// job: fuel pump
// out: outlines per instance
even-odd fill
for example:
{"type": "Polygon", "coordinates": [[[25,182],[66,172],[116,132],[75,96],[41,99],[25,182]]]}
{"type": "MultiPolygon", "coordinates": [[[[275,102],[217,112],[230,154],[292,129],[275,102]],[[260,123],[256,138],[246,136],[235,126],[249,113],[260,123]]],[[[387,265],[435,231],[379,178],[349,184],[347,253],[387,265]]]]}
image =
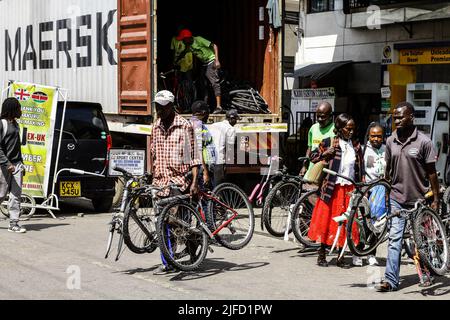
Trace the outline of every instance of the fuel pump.
{"type": "Polygon", "coordinates": [[[439,173],[439,180],[449,184],[449,179],[447,179],[447,174],[449,147],[448,149],[449,139],[449,124],[450,84],[434,83],[416,83],[407,85],[407,101],[414,105],[415,111],[415,118],[414,123],[418,129],[429,136],[433,143],[438,156],[436,164],[436,169],[439,173]]]}

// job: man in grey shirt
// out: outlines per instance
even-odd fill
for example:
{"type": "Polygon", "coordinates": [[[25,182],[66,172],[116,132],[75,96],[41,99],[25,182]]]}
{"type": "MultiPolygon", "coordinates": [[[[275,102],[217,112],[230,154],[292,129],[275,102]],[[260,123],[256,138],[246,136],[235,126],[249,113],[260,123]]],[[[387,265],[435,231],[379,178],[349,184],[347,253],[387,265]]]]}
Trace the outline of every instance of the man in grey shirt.
{"type": "MultiPolygon", "coordinates": [[[[392,187],[391,194],[391,213],[403,209],[410,209],[418,199],[424,199],[424,195],[429,187],[426,181],[431,182],[431,188],[434,196],[431,208],[437,210],[439,206],[439,185],[435,168],[436,156],[431,140],[414,126],[414,108],[409,102],[400,102],[396,107],[393,116],[396,129],[387,140],[385,157],[386,161],[386,178],[391,180],[392,187]]],[[[398,289],[399,282],[400,264],[403,236],[406,221],[404,217],[397,216],[389,220],[389,233],[388,252],[386,264],[385,279],[375,288],[381,292],[394,291],[398,289]]]]}
{"type": "Polygon", "coordinates": [[[10,217],[10,225],[8,229],[9,232],[23,233],[27,230],[18,224],[20,209],[20,203],[22,190],[23,166],[22,161],[21,146],[19,130],[19,126],[16,120],[21,117],[21,107],[19,101],[15,98],[6,98],[2,105],[0,127],[0,203],[9,192],[9,198],[8,209],[10,217]]]}

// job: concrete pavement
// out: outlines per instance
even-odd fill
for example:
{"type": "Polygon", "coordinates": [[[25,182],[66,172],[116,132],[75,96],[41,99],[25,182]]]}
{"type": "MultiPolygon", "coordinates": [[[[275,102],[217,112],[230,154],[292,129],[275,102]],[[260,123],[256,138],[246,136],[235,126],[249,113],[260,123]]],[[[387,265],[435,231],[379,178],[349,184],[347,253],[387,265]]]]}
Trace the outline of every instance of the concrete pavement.
{"type": "MultiPolygon", "coordinates": [[[[382,267],[356,267],[346,270],[338,268],[334,265],[336,257],[332,256],[329,268],[316,267],[316,253],[306,250],[302,252],[296,242],[274,238],[260,230],[259,216],[256,221],[256,229],[252,240],[248,246],[238,251],[232,251],[219,247],[214,247],[215,253],[209,253],[205,262],[197,272],[160,275],[153,274],[159,263],[159,253],[137,255],[128,250],[124,251],[119,261],[115,262],[112,256],[105,261],[104,256],[107,237],[107,225],[111,214],[94,214],[87,206],[78,208],[69,207],[71,212],[63,212],[64,220],[55,220],[46,215],[35,215],[31,220],[22,222],[29,232],[22,234],[7,233],[8,221],[0,221],[0,299],[201,299],[288,299],[366,299],[370,300],[385,299],[450,299],[450,280],[448,276],[436,278],[436,284],[429,288],[419,288],[414,266],[411,261],[403,259],[401,271],[402,284],[398,292],[381,294],[372,289],[372,283],[383,276],[385,259],[379,258],[382,267]],[[76,210],[86,212],[82,218],[76,210]]],[[[378,257],[386,257],[386,243],[379,249],[378,257]]]]}

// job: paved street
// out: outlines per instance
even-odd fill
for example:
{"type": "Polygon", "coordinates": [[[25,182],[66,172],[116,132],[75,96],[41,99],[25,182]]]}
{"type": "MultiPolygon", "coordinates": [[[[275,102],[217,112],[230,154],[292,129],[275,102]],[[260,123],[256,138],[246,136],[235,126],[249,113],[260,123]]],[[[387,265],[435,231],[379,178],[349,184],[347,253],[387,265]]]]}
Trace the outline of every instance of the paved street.
{"type": "MultiPolygon", "coordinates": [[[[386,294],[377,293],[367,285],[384,273],[384,268],[366,267],[343,270],[334,266],[335,256],[327,269],[316,267],[316,254],[312,252],[299,252],[298,244],[277,239],[260,230],[258,216],[254,237],[247,247],[239,251],[231,251],[215,246],[215,253],[210,253],[200,270],[194,273],[178,273],[166,275],[153,275],[159,261],[159,253],[136,255],[127,249],[117,263],[112,257],[104,260],[104,252],[107,236],[107,224],[111,214],[96,214],[92,212],[89,203],[76,207],[71,207],[58,216],[65,216],[64,220],[55,220],[44,214],[35,215],[31,220],[22,223],[29,231],[24,234],[14,234],[7,232],[7,220],[0,221],[0,239],[1,243],[0,258],[0,299],[225,299],[434,299],[449,299],[449,277],[437,278],[436,284],[430,288],[420,289],[413,264],[405,260],[402,263],[402,283],[400,291],[386,294]],[[85,212],[84,217],[78,212],[85,212]]],[[[385,244],[379,251],[379,256],[385,256],[386,248],[385,244]]],[[[380,259],[383,266],[386,260],[380,259]]]]}

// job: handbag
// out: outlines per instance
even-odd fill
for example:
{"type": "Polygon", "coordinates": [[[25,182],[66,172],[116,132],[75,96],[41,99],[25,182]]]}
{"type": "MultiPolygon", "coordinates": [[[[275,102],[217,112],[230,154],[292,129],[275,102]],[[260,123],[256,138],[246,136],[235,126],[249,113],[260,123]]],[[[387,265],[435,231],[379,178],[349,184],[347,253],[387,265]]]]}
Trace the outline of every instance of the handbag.
{"type": "Polygon", "coordinates": [[[328,167],[328,163],[326,161],[322,160],[314,164],[308,172],[308,181],[316,185],[321,185],[324,178],[325,178],[326,174],[323,170],[323,169],[328,167]]]}

